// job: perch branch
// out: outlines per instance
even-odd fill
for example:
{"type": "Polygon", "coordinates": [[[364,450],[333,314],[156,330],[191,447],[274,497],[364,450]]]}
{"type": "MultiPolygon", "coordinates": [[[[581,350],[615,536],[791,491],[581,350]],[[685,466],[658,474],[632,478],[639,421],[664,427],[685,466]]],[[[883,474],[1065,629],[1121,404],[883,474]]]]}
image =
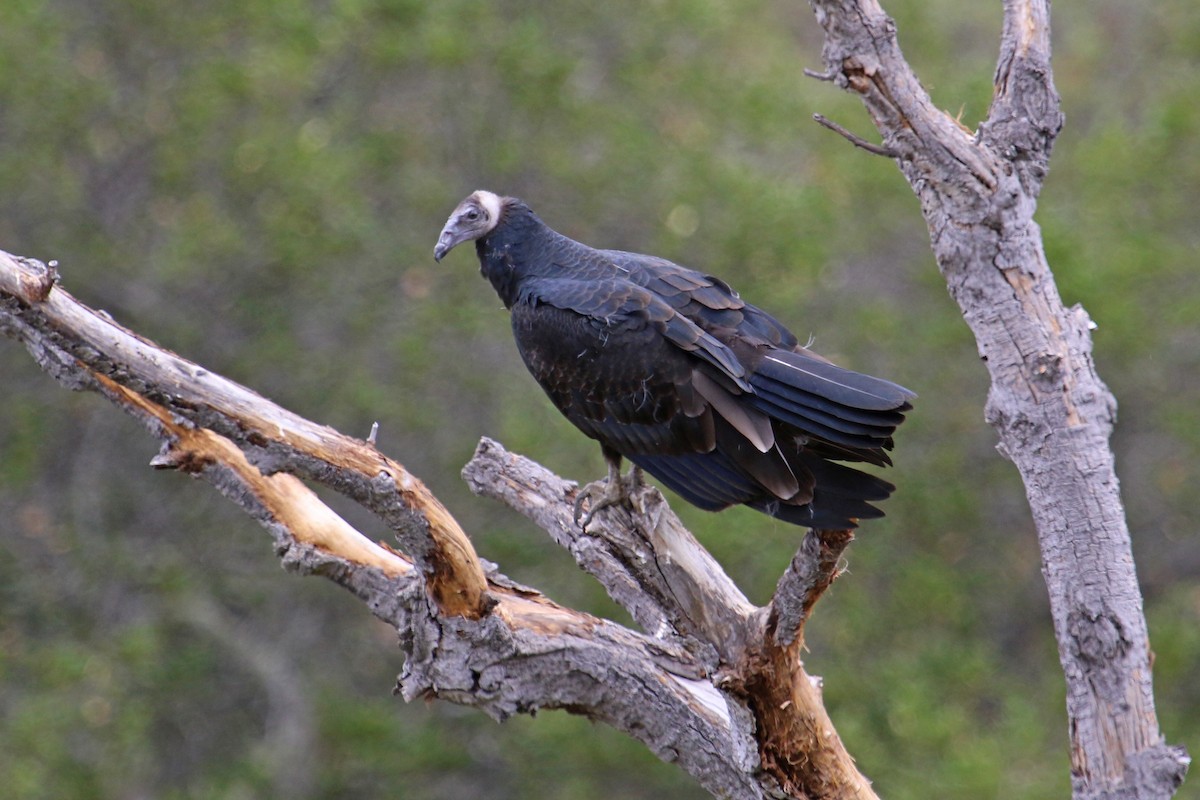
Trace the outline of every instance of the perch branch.
{"type": "Polygon", "coordinates": [[[853,537],[850,531],[812,531],[804,539],[767,610],[753,607],[706,551],[678,521],[652,486],[634,497],[634,514],[623,508],[605,509],[584,532],[571,521],[575,486],[522,457],[508,453],[498,443],[484,439],[463,474],[474,492],[501,500],[534,521],[574,555],[580,567],[597,577],[615,600],[629,610],[645,629],[682,637],[688,650],[702,654],[701,663],[716,673],[717,684],[743,701],[753,714],[762,764],[789,795],[817,798],[876,798],[868,780],[860,773],[825,712],[817,680],[805,672],[802,660],[804,623],[815,602],[837,576],[840,557],[853,537]]]}
{"type": "Polygon", "coordinates": [[[693,649],[702,643],[711,647],[724,663],[737,663],[745,649],[747,628],[755,610],[707,551],[681,524],[656,489],[649,487],[637,497],[637,514],[617,506],[600,513],[586,531],[573,522],[573,504],[577,487],[527,459],[507,452],[500,444],[485,438],[462,473],[473,492],[499,500],[527,516],[574,556],[580,567],[598,579],[614,600],[626,608],[646,631],[690,637],[693,649]]]}
{"type": "MultiPolygon", "coordinates": [[[[647,635],[559,605],[482,564],[448,512],[404,468],[369,445],[298,417],[240,386],[162,349],[74,299],[41,263],[0,253],[0,330],[22,341],[44,369],[70,388],[95,390],[140,421],[163,445],[150,464],[203,477],[270,531],[285,567],[302,574],[320,574],[351,590],[379,617],[397,627],[407,659],[398,690],[407,699],[435,697],[478,708],[498,719],[540,708],[561,708],[606,722],[634,736],[665,760],[676,762],[716,796],[735,798],[794,797],[820,798],[873,797],[825,715],[816,681],[805,674],[799,657],[806,610],[836,572],[836,560],[801,547],[790,571],[812,577],[810,591],[779,591],[774,606],[799,603],[805,612],[786,617],[795,629],[787,643],[776,642],[765,630],[772,610],[754,608],[651,489],[635,495],[633,507],[605,510],[585,534],[571,519],[576,486],[486,440],[465,472],[475,490],[509,501],[552,533],[653,635],[647,635]],[[299,478],[319,480],[364,504],[393,525],[405,553],[371,541],[333,512],[299,478]]],[[[784,577],[781,587],[802,582],[784,577]]]]}

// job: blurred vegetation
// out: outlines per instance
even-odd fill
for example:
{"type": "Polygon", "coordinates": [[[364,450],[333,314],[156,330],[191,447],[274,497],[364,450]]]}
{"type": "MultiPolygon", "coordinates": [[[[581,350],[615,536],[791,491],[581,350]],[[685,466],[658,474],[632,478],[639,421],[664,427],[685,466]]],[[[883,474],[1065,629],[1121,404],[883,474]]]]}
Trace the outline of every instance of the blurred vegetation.
{"type": "MultiPolygon", "coordinates": [[[[504,0],[161,3],[148,0],[7,0],[0,12],[0,248],[60,263],[67,289],[145,335],[312,418],[361,437],[380,420],[382,447],[424,478],[471,532],[482,555],[569,605],[616,614],[598,587],[522,519],[466,492],[457,472],[485,433],[575,479],[602,473],[598,449],[562,421],[518,363],[502,309],[467,251],[435,266],[430,251],[446,214],[479,186],[525,197],[551,225],[590,244],[658,253],[724,276],[838,361],[906,383],[922,395],[896,450],[898,492],[850,551],[850,569],[810,625],[810,670],[823,676],[832,716],[862,768],[888,797],[1061,798],[1070,790],[1063,691],[1031,524],[1019,480],[981,419],[987,377],[932,261],[917,204],[891,162],[866,155],[809,121],[816,110],[866,134],[870,126],[856,100],[800,73],[819,64],[819,33],[805,4],[764,0],[525,4],[504,0]]],[[[145,467],[157,445],[98,397],[62,391],[14,344],[0,347],[0,766],[9,798],[655,798],[703,796],[688,778],[613,731],[558,712],[497,724],[449,704],[405,706],[388,693],[403,662],[392,633],[333,585],[282,575],[266,535],[207,487],[145,467]]],[[[1096,360],[1122,406],[1115,442],[1154,646],[1158,709],[1168,741],[1200,747],[1200,552],[1191,492],[1200,479],[1200,223],[1200,8],[1191,0],[1140,5],[1107,1],[1056,6],[1056,78],[1067,116],[1038,215],[1065,300],[1084,304],[1097,322],[1096,360]]],[[[890,1],[905,50],[937,102],[970,125],[987,115],[1001,4],[890,1]]],[[[767,598],[801,533],[748,511],[680,511],[755,601],[767,598]]],[[[383,537],[378,524],[345,507],[352,520],[383,537]]]]}

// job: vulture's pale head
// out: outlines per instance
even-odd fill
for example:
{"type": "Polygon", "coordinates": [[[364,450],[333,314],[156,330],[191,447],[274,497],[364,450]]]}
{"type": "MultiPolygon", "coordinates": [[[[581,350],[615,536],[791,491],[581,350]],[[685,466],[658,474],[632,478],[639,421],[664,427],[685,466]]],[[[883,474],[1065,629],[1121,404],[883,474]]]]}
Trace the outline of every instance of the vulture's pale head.
{"type": "Polygon", "coordinates": [[[497,225],[501,213],[502,199],[493,192],[478,189],[462,201],[451,214],[440,234],[434,253],[435,260],[439,261],[452,249],[463,242],[477,240],[491,232],[497,225]]]}

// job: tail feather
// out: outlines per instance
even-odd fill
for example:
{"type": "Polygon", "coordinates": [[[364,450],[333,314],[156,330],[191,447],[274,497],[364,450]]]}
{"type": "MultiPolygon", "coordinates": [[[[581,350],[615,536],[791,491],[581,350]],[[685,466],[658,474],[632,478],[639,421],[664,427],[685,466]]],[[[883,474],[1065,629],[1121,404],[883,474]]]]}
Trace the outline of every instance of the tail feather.
{"type": "Polygon", "coordinates": [[[809,438],[804,446],[806,450],[816,456],[846,462],[863,462],[883,467],[892,466],[892,460],[885,450],[875,449],[849,448],[814,438],[809,438]]]}
{"type": "Polygon", "coordinates": [[[817,439],[854,452],[856,460],[887,461],[882,451],[892,448],[892,435],[911,405],[912,392],[889,381],[858,373],[791,351],[773,350],[759,361],[749,380],[755,392],[748,400],[755,408],[817,439]]]}
{"type": "Polygon", "coordinates": [[[907,410],[909,402],[915,395],[907,389],[889,381],[849,370],[792,351],[773,350],[762,358],[755,370],[757,374],[826,398],[843,406],[873,411],[886,411],[907,410]]]}
{"type": "Polygon", "coordinates": [[[858,520],[883,517],[883,512],[868,503],[860,501],[846,501],[835,503],[820,503],[815,499],[812,504],[799,506],[785,504],[774,501],[750,503],[750,507],[785,522],[811,528],[830,530],[856,529],[858,520]]]}
{"type": "Polygon", "coordinates": [[[892,443],[891,436],[896,426],[869,426],[847,421],[831,414],[791,403],[773,392],[756,386],[757,392],[749,401],[755,408],[783,422],[793,425],[807,433],[833,443],[853,448],[890,449],[892,443]]]}
{"type": "Polygon", "coordinates": [[[689,502],[705,510],[715,511],[737,504],[743,504],[789,523],[827,529],[847,529],[856,527],[856,520],[876,518],[884,514],[871,503],[886,499],[895,490],[892,484],[875,476],[847,466],[827,461],[819,455],[798,448],[783,454],[801,489],[792,498],[782,499],[773,495],[730,454],[718,448],[710,452],[672,455],[634,455],[629,458],[689,502]]]}
{"type": "Polygon", "coordinates": [[[641,452],[625,452],[627,457],[692,504],[713,511],[741,503],[786,522],[815,528],[847,529],[856,527],[858,521],[884,515],[873,503],[889,498],[895,487],[884,479],[838,462],[846,461],[888,465],[894,429],[903,421],[914,394],[894,383],[840,368],[797,352],[775,349],[762,358],[742,380],[733,381],[725,372],[712,376],[707,367],[693,375],[694,388],[714,409],[711,447],[707,451],[664,453],[648,446],[641,452]]]}
{"type": "Polygon", "coordinates": [[[877,427],[896,427],[905,420],[905,413],[912,406],[906,402],[891,410],[870,410],[845,405],[818,394],[810,392],[771,377],[756,373],[750,380],[755,392],[768,392],[774,395],[782,404],[799,406],[804,409],[822,412],[848,422],[877,427]]]}
{"type": "Polygon", "coordinates": [[[881,501],[887,499],[896,488],[892,483],[869,473],[817,457],[805,452],[800,452],[788,459],[795,469],[797,464],[813,475],[817,487],[816,498],[847,498],[868,501],[881,501]]]}
{"type": "Polygon", "coordinates": [[[858,520],[883,517],[883,512],[870,503],[887,499],[895,488],[892,484],[877,477],[846,466],[826,461],[804,452],[798,452],[788,459],[796,471],[805,470],[813,476],[816,486],[810,503],[798,505],[771,499],[754,501],[746,504],[785,522],[821,529],[854,529],[858,520]]]}

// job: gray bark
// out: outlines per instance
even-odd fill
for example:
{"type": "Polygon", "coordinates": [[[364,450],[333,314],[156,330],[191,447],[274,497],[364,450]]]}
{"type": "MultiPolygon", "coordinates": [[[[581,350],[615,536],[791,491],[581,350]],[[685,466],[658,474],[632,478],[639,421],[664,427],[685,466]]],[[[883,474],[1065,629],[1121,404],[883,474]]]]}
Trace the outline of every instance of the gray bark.
{"type": "Polygon", "coordinates": [[[1188,759],[1183,748],[1166,745],[1157,725],[1151,683],[1151,651],[1109,439],[1117,403],[1094,369],[1089,319],[1082,307],[1064,308],[1053,280],[1033,216],[1055,138],[1064,121],[1051,75],[1049,0],[1007,0],[993,102],[987,119],[972,133],[934,106],[898,49],[894,24],[875,1],[839,2],[811,1],[825,34],[826,77],[844,89],[859,94],[897,164],[919,198],[939,267],[973,334],[992,381],[985,416],[999,434],[999,449],[1020,470],[1037,529],[1061,663],[1066,677],[1073,791],[1075,798],[1163,798],[1172,796],[1186,773],[1188,759]]]}

